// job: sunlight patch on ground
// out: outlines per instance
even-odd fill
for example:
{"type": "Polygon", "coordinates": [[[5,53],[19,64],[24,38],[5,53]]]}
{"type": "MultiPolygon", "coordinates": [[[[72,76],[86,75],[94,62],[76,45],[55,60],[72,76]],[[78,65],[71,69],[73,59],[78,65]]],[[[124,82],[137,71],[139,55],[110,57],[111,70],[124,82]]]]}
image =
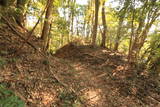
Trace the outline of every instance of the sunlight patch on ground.
{"type": "MultiPolygon", "coordinates": [[[[121,73],[125,71],[126,69],[127,71],[127,66],[122,65],[118,65],[120,66],[117,66],[115,70],[111,71],[113,72],[113,76],[118,76],[118,72],[119,74],[121,71],[121,73]]],[[[125,76],[123,75],[120,77],[125,78],[125,76]]]]}
{"type": "Polygon", "coordinates": [[[82,65],[78,64],[74,64],[76,65],[73,65],[74,69],[78,71],[79,71],[83,69],[82,65]]]}
{"type": "MultiPolygon", "coordinates": [[[[41,100],[42,104],[45,106],[49,106],[55,102],[56,100],[56,95],[54,93],[50,92],[46,92],[48,91],[44,92],[32,92],[32,95],[33,99],[37,99],[41,100]]],[[[35,102],[34,101],[30,99],[31,102],[35,102]]]]}
{"type": "Polygon", "coordinates": [[[84,96],[87,100],[86,99],[87,103],[88,103],[92,105],[94,105],[98,104],[98,103],[101,99],[100,92],[101,94],[101,90],[99,89],[95,90],[89,90],[84,93],[84,96]]]}
{"type": "Polygon", "coordinates": [[[52,93],[43,92],[42,95],[42,101],[45,106],[50,105],[51,105],[51,102],[52,104],[55,100],[55,95],[51,94],[52,93]]]}
{"type": "Polygon", "coordinates": [[[104,50],[101,51],[104,53],[108,53],[110,51],[104,50]]]}

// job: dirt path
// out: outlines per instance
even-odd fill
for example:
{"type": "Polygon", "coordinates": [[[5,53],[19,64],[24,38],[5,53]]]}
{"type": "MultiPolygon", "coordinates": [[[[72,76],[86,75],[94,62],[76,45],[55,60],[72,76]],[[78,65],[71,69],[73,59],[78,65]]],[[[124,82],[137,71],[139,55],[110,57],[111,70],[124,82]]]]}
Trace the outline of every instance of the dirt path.
{"type": "Polygon", "coordinates": [[[78,82],[79,80],[79,86],[77,85],[79,87],[76,87],[76,85],[75,83],[73,87],[77,88],[79,92],[80,92],[80,96],[82,96],[86,99],[84,101],[87,106],[90,107],[107,107],[105,103],[107,103],[108,102],[106,98],[106,95],[109,94],[109,90],[111,90],[111,88],[106,85],[106,82],[107,78],[103,78],[108,74],[106,73],[105,72],[92,69],[88,66],[85,65],[81,63],[77,64],[78,63],[73,63],[73,67],[74,66],[76,70],[74,76],[75,74],[75,78],[78,82]]]}
{"type": "Polygon", "coordinates": [[[75,107],[131,107],[147,107],[145,106],[154,107],[158,107],[159,105],[159,101],[158,101],[150,96],[150,88],[147,83],[150,83],[149,79],[143,80],[143,78],[131,77],[130,78],[130,73],[134,72],[131,68],[131,71],[127,71],[127,65],[123,58],[120,54],[98,48],[99,49],[93,49],[89,47],[75,47],[71,45],[72,46],[67,46],[61,49],[62,52],[58,53],[62,58],[64,61],[70,68],[67,72],[63,72],[60,74],[60,78],[64,78],[61,80],[70,87],[72,87],[78,95],[82,100],[83,105],[75,107]],[[127,75],[123,73],[128,72],[127,75]],[[145,87],[148,87],[146,91],[145,87]],[[72,47],[72,49],[69,48],[72,47]]]}
{"type": "MultiPolygon", "coordinates": [[[[98,66],[95,66],[91,67],[91,66],[80,62],[74,61],[68,61],[68,62],[72,68],[72,69],[64,74],[63,73],[63,77],[62,76],[60,77],[64,79],[61,81],[63,81],[75,90],[76,93],[81,97],[83,102],[83,106],[88,107],[129,107],[136,107],[141,105],[139,104],[134,102],[132,97],[129,97],[123,96],[119,93],[119,89],[114,85],[112,85],[113,83],[112,84],[114,78],[110,75],[111,69],[110,70],[109,68],[107,73],[106,69],[98,68],[98,66]]],[[[143,106],[142,104],[141,106],[143,106]]]]}

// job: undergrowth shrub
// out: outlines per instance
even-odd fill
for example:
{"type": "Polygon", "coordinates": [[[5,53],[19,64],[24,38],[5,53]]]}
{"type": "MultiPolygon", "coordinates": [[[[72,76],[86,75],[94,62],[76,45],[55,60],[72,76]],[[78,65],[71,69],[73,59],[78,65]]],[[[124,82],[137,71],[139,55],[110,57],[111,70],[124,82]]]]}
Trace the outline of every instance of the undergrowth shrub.
{"type": "Polygon", "coordinates": [[[160,73],[160,41],[159,43],[160,39],[160,34],[155,34],[153,35],[152,35],[150,43],[150,53],[148,58],[149,66],[150,69],[158,74],[160,73]]]}
{"type": "Polygon", "coordinates": [[[24,101],[23,101],[11,91],[7,89],[6,89],[4,85],[0,84],[0,107],[25,107],[25,105],[24,101]]]}

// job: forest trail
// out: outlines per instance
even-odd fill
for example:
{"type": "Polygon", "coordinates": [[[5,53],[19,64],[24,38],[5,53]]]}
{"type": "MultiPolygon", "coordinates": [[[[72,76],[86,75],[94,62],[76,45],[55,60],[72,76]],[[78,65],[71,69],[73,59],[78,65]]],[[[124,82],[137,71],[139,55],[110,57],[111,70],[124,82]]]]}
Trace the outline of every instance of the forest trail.
{"type": "MultiPolygon", "coordinates": [[[[131,82],[130,80],[130,76],[131,76],[130,71],[127,67],[127,64],[125,60],[125,57],[123,56],[119,53],[115,53],[103,48],[93,48],[89,46],[78,46],[78,47],[71,44],[70,44],[57,51],[56,56],[60,58],[65,58],[65,62],[67,65],[68,63],[71,68],[68,72],[62,72],[60,78],[62,78],[62,81],[70,87],[78,94],[78,96],[82,98],[82,103],[84,107],[140,107],[138,106],[145,107],[146,105],[154,106],[157,105],[157,101],[156,103],[152,98],[153,101],[151,105],[150,103],[147,104],[147,101],[151,101],[151,98],[137,99],[135,96],[139,96],[138,94],[134,96],[134,94],[135,94],[137,90],[135,85],[132,80],[131,82]]],[[[144,90],[143,89],[141,93],[143,97],[143,91],[146,91],[144,90]]]]}
{"type": "MultiPolygon", "coordinates": [[[[44,57],[41,52],[37,52],[25,45],[22,50],[15,51],[19,49],[19,44],[13,44],[9,42],[4,41],[0,41],[1,45],[4,46],[0,54],[1,58],[0,60],[2,64],[0,70],[0,83],[4,85],[11,90],[24,101],[27,107],[147,107],[145,106],[154,107],[159,107],[159,102],[160,94],[158,85],[156,80],[142,75],[138,77],[134,74],[135,68],[129,68],[127,63],[126,58],[123,54],[111,51],[107,49],[98,47],[86,46],[81,45],[77,45],[73,43],[68,44],[58,50],[53,56],[49,55],[44,57]],[[12,52],[16,52],[14,55],[12,52]]],[[[33,43],[38,43],[36,38],[33,38],[33,43]]],[[[18,39],[14,41],[20,41],[18,39]]]]}
{"type": "MultiPolygon", "coordinates": [[[[83,102],[82,100],[83,106],[90,107],[106,107],[113,106],[114,103],[113,102],[117,100],[113,98],[115,97],[113,96],[117,96],[113,89],[115,88],[110,86],[112,85],[109,84],[110,79],[109,77],[109,73],[103,72],[105,71],[97,70],[94,68],[90,68],[89,65],[84,64],[79,62],[69,62],[71,61],[67,62],[70,63],[73,68],[70,72],[69,70],[68,77],[66,73],[63,77],[61,75],[61,79],[62,78],[64,79],[61,81],[65,81],[65,84],[68,84],[68,86],[73,88],[74,89],[77,94],[78,92],[79,97],[83,98],[83,102]]],[[[110,72],[109,70],[108,72],[110,72]]]]}
{"type": "Polygon", "coordinates": [[[104,105],[107,101],[105,101],[106,99],[105,95],[107,94],[105,93],[109,93],[110,87],[106,87],[107,84],[106,83],[104,78],[101,77],[106,76],[106,73],[101,74],[103,73],[102,72],[96,73],[96,71],[92,69],[88,68],[87,67],[87,66],[81,63],[75,62],[70,64],[75,68],[71,71],[72,73],[73,74],[68,77],[64,78],[65,83],[67,84],[74,89],[76,93],[78,93],[79,96],[84,98],[82,102],[85,106],[92,107],[103,107],[104,105]]]}

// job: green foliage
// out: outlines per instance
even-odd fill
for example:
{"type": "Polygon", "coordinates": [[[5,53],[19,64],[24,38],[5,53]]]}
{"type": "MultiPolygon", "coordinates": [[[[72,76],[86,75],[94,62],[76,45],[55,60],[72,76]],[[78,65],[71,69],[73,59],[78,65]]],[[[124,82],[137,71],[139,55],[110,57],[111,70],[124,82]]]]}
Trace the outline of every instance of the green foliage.
{"type": "Polygon", "coordinates": [[[7,62],[4,58],[0,57],[0,68],[7,64],[7,62]]]}
{"type": "Polygon", "coordinates": [[[57,20],[56,19],[54,23],[57,24],[54,26],[57,26],[57,29],[54,30],[57,30],[59,33],[64,34],[68,34],[69,32],[67,28],[68,27],[68,23],[64,18],[58,17],[57,20]]]}
{"type": "Polygon", "coordinates": [[[7,51],[1,50],[0,53],[2,55],[7,55],[9,53],[7,51]]]}
{"type": "Polygon", "coordinates": [[[128,48],[129,44],[129,40],[125,39],[121,41],[119,48],[120,51],[127,54],[129,47],[128,48]]]}
{"type": "Polygon", "coordinates": [[[55,0],[54,3],[55,8],[56,7],[60,7],[62,5],[64,1],[62,0],[55,0]]]}
{"type": "Polygon", "coordinates": [[[147,39],[149,41],[147,42],[146,43],[141,51],[143,54],[142,53],[141,63],[145,64],[147,69],[149,70],[151,74],[156,74],[157,76],[160,72],[160,34],[158,32],[154,32],[152,35],[151,33],[147,39]]]}
{"type": "Polygon", "coordinates": [[[0,107],[25,107],[25,103],[21,100],[18,98],[20,97],[18,97],[11,91],[7,89],[1,84],[0,85],[0,107]]]}
{"type": "Polygon", "coordinates": [[[158,66],[160,65],[160,61],[157,60],[160,59],[160,34],[154,34],[151,36],[150,45],[150,59],[151,57],[150,62],[152,63],[156,63],[157,67],[158,66]]]}
{"type": "Polygon", "coordinates": [[[16,58],[11,58],[7,60],[9,61],[7,62],[12,63],[17,62],[19,60],[16,58]]]}
{"type": "Polygon", "coordinates": [[[22,10],[19,8],[15,8],[15,12],[17,15],[21,14],[22,10]]]}
{"type": "Polygon", "coordinates": [[[68,37],[69,33],[68,26],[69,28],[68,24],[69,25],[68,21],[67,21],[62,17],[56,16],[58,17],[54,17],[56,18],[54,19],[51,31],[51,35],[50,36],[52,40],[51,43],[50,48],[50,52],[54,53],[56,49],[60,48],[62,46],[68,42],[68,37]],[[53,35],[55,36],[52,36],[53,35]]]}

